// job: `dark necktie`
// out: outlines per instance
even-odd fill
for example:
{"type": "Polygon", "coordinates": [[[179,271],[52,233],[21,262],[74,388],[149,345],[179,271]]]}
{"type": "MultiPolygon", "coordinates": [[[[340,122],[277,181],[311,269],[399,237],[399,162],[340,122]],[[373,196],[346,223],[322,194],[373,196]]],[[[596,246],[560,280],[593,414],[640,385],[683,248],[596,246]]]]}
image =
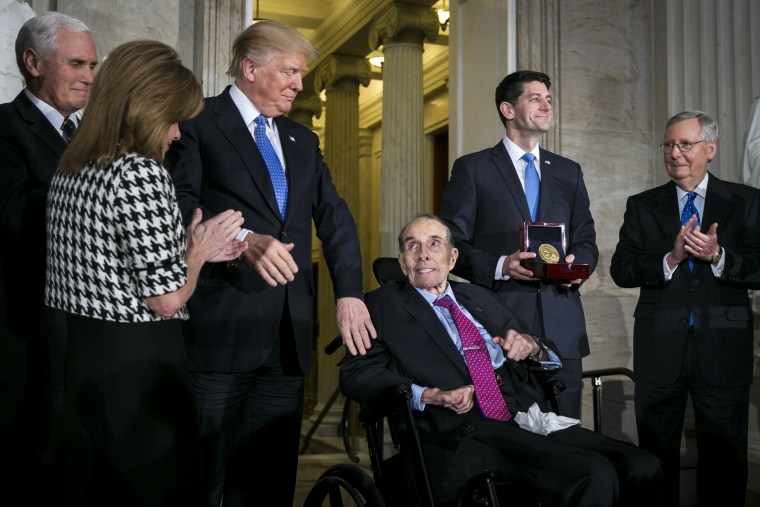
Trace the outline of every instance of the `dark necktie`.
{"type": "Polygon", "coordinates": [[[458,330],[462,344],[464,356],[473,384],[478,403],[484,416],[491,419],[502,421],[507,421],[512,417],[497,384],[492,364],[484,341],[476,327],[463,313],[450,296],[446,295],[432,302],[436,306],[441,306],[448,309],[458,330]]]}
{"type": "MultiPolygon", "coordinates": [[[[685,225],[692,216],[696,214],[696,220],[695,227],[700,225],[700,219],[698,210],[694,204],[694,200],[698,193],[692,191],[687,194],[687,201],[683,209],[681,217],[681,226],[685,225]]],[[[690,255],[688,258],[688,262],[690,270],[693,270],[694,262],[693,257],[690,255]]]]}
{"type": "Polygon", "coordinates": [[[269,139],[266,134],[266,119],[262,114],[253,120],[256,124],[254,137],[258,148],[261,153],[269,172],[278,206],[282,218],[285,219],[286,213],[288,194],[288,185],[282,165],[269,139]]]}
{"type": "Polygon", "coordinates": [[[64,140],[67,144],[70,143],[75,133],[77,128],[75,122],[68,117],[66,117],[63,123],[61,128],[63,135],[64,140]]]}
{"type": "Polygon", "coordinates": [[[539,194],[540,182],[534,162],[535,156],[531,153],[526,153],[520,158],[527,162],[525,169],[525,192],[527,201],[529,208],[532,222],[536,220],[539,200],[539,194]]]}

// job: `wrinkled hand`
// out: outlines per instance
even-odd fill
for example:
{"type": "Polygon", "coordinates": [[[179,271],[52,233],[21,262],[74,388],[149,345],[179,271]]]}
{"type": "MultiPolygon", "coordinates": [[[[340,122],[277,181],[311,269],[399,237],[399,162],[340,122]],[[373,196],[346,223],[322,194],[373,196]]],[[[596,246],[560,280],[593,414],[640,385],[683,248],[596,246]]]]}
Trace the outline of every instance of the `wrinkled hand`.
{"type": "Polygon", "coordinates": [[[195,209],[191,222],[187,227],[188,249],[197,250],[202,256],[204,261],[215,260],[231,260],[238,257],[242,251],[240,243],[234,239],[241,229],[243,222],[242,214],[238,211],[230,210],[225,211],[201,223],[202,213],[200,209],[195,209]]]}
{"type": "Polygon", "coordinates": [[[691,230],[687,230],[684,236],[684,248],[686,252],[696,258],[709,262],[715,253],[721,250],[718,243],[717,234],[718,223],[713,223],[706,233],[702,233],[700,225],[691,230]]]}
{"type": "Polygon", "coordinates": [[[688,258],[689,253],[685,250],[685,238],[688,233],[692,231],[692,229],[696,223],[697,218],[694,214],[681,228],[675,239],[673,248],[668,255],[667,260],[669,267],[672,269],[688,258]]]}
{"type": "Polygon", "coordinates": [[[502,271],[503,275],[509,276],[511,278],[526,281],[533,281],[537,280],[533,272],[525,268],[521,264],[522,260],[532,259],[536,257],[536,252],[524,252],[518,250],[506,258],[503,264],[502,271]]]}
{"type": "Polygon", "coordinates": [[[295,245],[291,243],[283,243],[268,235],[250,232],[245,239],[248,245],[247,251],[243,252],[243,257],[250,266],[255,269],[268,285],[272,287],[279,285],[284,285],[294,280],[298,267],[290,253],[295,245]]]}
{"type": "Polygon", "coordinates": [[[520,333],[513,330],[508,330],[505,337],[492,336],[493,342],[499,345],[504,351],[507,358],[516,361],[522,361],[532,354],[536,354],[540,351],[540,347],[530,335],[520,333]]]}
{"type": "Polygon", "coordinates": [[[377,334],[365,305],[361,299],[353,297],[337,298],[337,310],[336,319],[345,345],[351,355],[365,355],[367,350],[372,347],[370,338],[376,338],[377,334]]]}
{"type": "Polygon", "coordinates": [[[458,414],[463,414],[472,409],[474,400],[474,389],[473,385],[468,385],[462,387],[447,391],[436,388],[428,388],[423,391],[420,401],[425,404],[435,405],[450,409],[458,414]]]}

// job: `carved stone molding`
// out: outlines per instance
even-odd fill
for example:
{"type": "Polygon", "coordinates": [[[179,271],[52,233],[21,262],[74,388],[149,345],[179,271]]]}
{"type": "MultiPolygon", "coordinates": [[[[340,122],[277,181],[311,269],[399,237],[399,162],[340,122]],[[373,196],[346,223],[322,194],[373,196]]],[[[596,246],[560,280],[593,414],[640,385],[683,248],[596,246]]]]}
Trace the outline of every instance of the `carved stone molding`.
{"type": "Polygon", "coordinates": [[[366,58],[353,56],[333,54],[328,57],[317,66],[315,77],[315,90],[320,91],[324,89],[331,92],[331,87],[338,85],[343,80],[350,80],[366,87],[369,83],[371,78],[371,68],[369,63],[366,58]]]}
{"type": "Polygon", "coordinates": [[[375,17],[370,27],[369,40],[370,47],[374,50],[389,42],[415,42],[421,44],[426,40],[432,43],[438,37],[439,23],[436,15],[432,8],[418,5],[398,3],[394,3],[386,8],[375,17]]]}
{"type": "Polygon", "coordinates": [[[313,117],[320,118],[322,113],[322,102],[320,97],[317,93],[302,91],[297,95],[290,112],[286,115],[291,119],[304,125],[313,130],[313,117]]]}

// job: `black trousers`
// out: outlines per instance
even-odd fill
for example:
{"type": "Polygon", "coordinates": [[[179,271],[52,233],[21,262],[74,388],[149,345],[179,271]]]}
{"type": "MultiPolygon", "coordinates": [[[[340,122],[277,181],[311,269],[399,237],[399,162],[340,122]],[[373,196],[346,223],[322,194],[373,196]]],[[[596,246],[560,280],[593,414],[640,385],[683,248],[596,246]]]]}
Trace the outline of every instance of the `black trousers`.
{"type": "Polygon", "coordinates": [[[698,454],[697,485],[698,504],[705,507],[714,505],[744,507],[748,469],[747,459],[749,400],[750,385],[727,387],[707,385],[700,372],[693,335],[690,333],[687,340],[683,370],[675,383],[667,385],[647,383],[637,380],[635,387],[635,408],[639,440],[639,445],[657,455],[662,463],[665,480],[667,505],[677,507],[679,503],[680,477],[680,449],[687,398],[691,396],[695,417],[695,428],[698,454]]]}
{"type": "Polygon", "coordinates": [[[277,344],[264,364],[251,373],[192,372],[201,424],[205,506],[219,507],[221,501],[224,507],[261,505],[261,498],[269,497],[268,506],[292,507],[296,481],[304,392],[304,375],[294,364],[295,356],[277,344]],[[281,360],[284,352],[294,360],[281,360]]]}
{"type": "Polygon", "coordinates": [[[507,479],[515,482],[515,498],[528,489],[538,496],[543,505],[555,507],[570,506],[606,506],[655,507],[662,504],[662,475],[657,457],[632,445],[603,436],[577,426],[558,431],[546,436],[535,434],[521,428],[512,421],[506,423],[483,419],[478,423],[467,427],[458,440],[448,447],[440,442],[425,445],[427,462],[431,465],[430,475],[434,477],[433,488],[438,492],[437,499],[443,503],[449,502],[456,497],[467,479],[486,469],[499,472],[507,479]]]}

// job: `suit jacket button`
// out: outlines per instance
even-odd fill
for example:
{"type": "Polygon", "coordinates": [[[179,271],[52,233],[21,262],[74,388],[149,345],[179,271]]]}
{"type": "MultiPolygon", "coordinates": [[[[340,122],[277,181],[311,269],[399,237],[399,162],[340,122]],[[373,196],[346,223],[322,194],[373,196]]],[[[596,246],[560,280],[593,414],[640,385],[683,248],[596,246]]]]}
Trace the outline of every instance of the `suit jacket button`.
{"type": "Polygon", "coordinates": [[[281,241],[285,241],[287,237],[287,232],[283,231],[280,235],[281,241]]]}

